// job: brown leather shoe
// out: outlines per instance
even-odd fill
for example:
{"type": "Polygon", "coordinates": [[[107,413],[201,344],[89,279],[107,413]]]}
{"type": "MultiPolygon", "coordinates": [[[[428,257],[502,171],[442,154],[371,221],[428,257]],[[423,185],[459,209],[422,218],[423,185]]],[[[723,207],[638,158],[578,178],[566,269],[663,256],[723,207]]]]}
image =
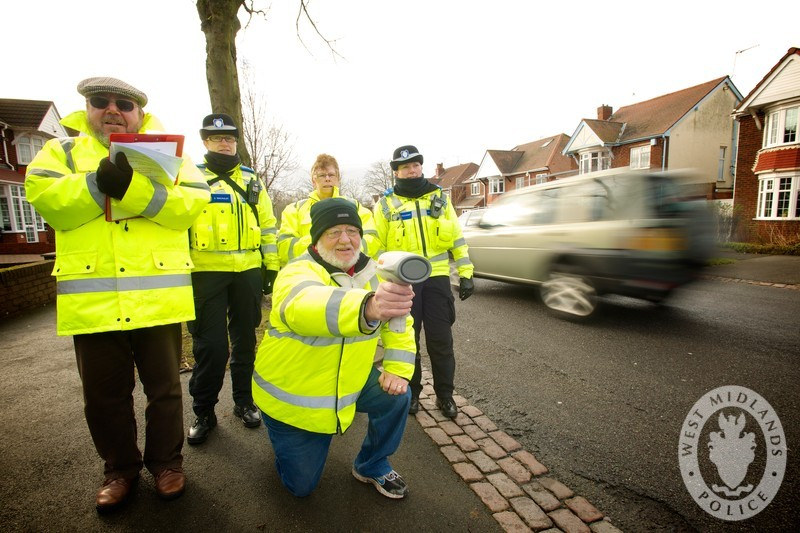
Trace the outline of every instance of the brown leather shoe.
{"type": "Polygon", "coordinates": [[[118,478],[106,479],[96,495],[96,508],[99,513],[104,513],[114,511],[126,500],[130,493],[132,488],[138,480],[138,476],[130,479],[118,478]]]}
{"type": "Polygon", "coordinates": [[[171,500],[180,497],[183,493],[185,489],[185,476],[181,469],[166,469],[159,472],[155,475],[156,491],[159,497],[165,500],[171,500]]]}

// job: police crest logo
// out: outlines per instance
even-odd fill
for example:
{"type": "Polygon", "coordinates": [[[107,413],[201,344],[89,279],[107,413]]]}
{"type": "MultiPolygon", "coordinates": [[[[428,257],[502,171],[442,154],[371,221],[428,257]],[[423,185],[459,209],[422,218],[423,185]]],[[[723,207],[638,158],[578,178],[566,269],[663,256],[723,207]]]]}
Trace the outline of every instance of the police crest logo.
{"type": "Polygon", "coordinates": [[[400,154],[400,157],[404,159],[408,157],[409,155],[409,151],[407,150],[402,150],[400,154]]]}
{"type": "Polygon", "coordinates": [[[679,463],[684,484],[697,504],[706,512],[722,520],[737,521],[752,517],[767,507],[779,490],[785,470],[787,449],[785,435],[777,413],[765,399],[752,390],[738,386],[723,386],[708,392],[695,403],[682,425],[678,449],[679,463]]]}
{"type": "Polygon", "coordinates": [[[224,122],[222,118],[215,118],[213,121],[214,127],[217,128],[222,128],[224,124],[224,122]]]}

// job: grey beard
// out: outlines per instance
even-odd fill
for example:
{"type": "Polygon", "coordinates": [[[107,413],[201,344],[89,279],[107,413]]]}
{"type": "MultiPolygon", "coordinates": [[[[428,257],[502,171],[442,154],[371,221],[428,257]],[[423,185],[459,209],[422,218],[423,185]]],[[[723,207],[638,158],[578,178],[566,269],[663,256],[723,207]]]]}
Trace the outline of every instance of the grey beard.
{"type": "Polygon", "coordinates": [[[94,137],[103,145],[107,147],[110,145],[109,136],[101,131],[99,131],[90,125],[90,128],[94,137]]]}
{"type": "Polygon", "coordinates": [[[359,258],[359,254],[356,254],[351,260],[347,261],[341,260],[336,257],[335,250],[328,250],[319,245],[317,251],[321,258],[329,264],[340,269],[345,272],[355,265],[359,258]]]}

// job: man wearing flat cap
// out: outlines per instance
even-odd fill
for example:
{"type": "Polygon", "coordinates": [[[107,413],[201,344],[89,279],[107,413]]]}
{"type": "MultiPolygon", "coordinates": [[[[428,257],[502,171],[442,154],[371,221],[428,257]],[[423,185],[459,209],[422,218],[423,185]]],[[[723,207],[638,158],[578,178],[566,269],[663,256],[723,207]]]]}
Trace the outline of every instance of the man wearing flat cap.
{"type": "Polygon", "coordinates": [[[183,409],[178,367],[181,354],[181,322],[194,318],[191,278],[192,265],[186,234],[193,220],[210,200],[209,188],[196,166],[185,156],[174,187],[167,187],[132,169],[123,153],[109,160],[109,134],[163,129],[155,117],[143,111],[148,99],[144,92],[123,81],[108,76],[82,80],[76,89],[86,100],[86,109],[66,116],[61,123],[82,133],[78,137],[49,140],[28,167],[25,184],[27,199],[56,231],[56,258],[53,273],[57,282],[57,334],[72,335],[83,389],[85,417],[96,449],[104,463],[105,480],[96,495],[97,512],[113,511],[126,500],[144,467],[153,475],[158,496],[167,500],[181,496],[186,483],[182,467],[183,409]],[[144,454],[139,450],[132,394],[138,374],[147,398],[144,454]],[[104,212],[107,198],[136,218],[107,222],[104,212]]]}
{"type": "Polygon", "coordinates": [[[233,414],[248,428],[260,426],[261,417],[252,401],[251,384],[256,344],[256,328],[261,322],[262,293],[269,293],[279,267],[276,244],[276,222],[270,198],[261,181],[252,169],[242,166],[237,151],[239,130],[230,115],[214,112],[203,119],[200,135],[207,150],[205,164],[199,165],[211,190],[211,203],[198,217],[189,232],[194,269],[192,275],[196,319],[186,325],[192,335],[195,364],[189,386],[196,418],[188,432],[187,443],[194,445],[203,443],[217,422],[214,410],[223,383],[229,358],[234,406],[233,414]]]}
{"type": "Polygon", "coordinates": [[[408,316],[404,333],[390,332],[388,319],[406,316],[411,308],[413,291],[407,286],[379,280],[376,275],[376,263],[359,251],[363,228],[356,206],[344,197],[319,200],[311,208],[311,243],[303,255],[295,259],[280,271],[275,282],[269,328],[258,350],[252,382],[253,397],[262,414],[275,455],[275,464],[282,483],[295,497],[307,496],[315,489],[323,472],[332,436],[347,430],[358,411],[368,413],[368,431],[350,472],[359,481],[372,484],[383,496],[403,499],[407,490],[404,480],[389,464],[388,458],[399,446],[406,424],[409,396],[407,381],[413,373],[414,343],[408,316]],[[380,337],[384,351],[376,358],[376,349],[380,337]]]}
{"type": "Polygon", "coordinates": [[[420,408],[419,397],[421,390],[420,334],[423,328],[433,376],[436,405],[443,415],[451,419],[457,417],[457,408],[453,399],[455,366],[452,332],[455,315],[454,298],[450,288],[449,262],[452,255],[460,279],[459,296],[463,301],[473,293],[473,266],[452,204],[440,188],[424,178],[422,170],[423,156],[414,145],[403,145],[394,150],[390,165],[395,178],[394,187],[386,192],[374,208],[374,218],[378,235],[387,251],[401,250],[418,254],[427,258],[432,266],[431,276],[423,282],[414,284],[414,300],[412,310],[416,342],[416,366],[410,385],[412,393],[409,414],[415,414],[420,408]]]}

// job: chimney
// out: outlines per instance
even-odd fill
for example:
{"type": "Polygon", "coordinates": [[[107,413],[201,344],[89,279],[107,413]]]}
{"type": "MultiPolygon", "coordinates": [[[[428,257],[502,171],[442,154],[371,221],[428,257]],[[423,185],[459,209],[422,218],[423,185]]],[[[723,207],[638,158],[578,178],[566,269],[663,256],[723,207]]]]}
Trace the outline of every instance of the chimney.
{"type": "Polygon", "coordinates": [[[611,116],[613,111],[612,107],[604,104],[597,108],[597,116],[598,120],[608,120],[611,116]]]}
{"type": "Polygon", "coordinates": [[[440,178],[445,172],[445,170],[443,166],[443,163],[437,163],[435,175],[435,178],[440,178]]]}

